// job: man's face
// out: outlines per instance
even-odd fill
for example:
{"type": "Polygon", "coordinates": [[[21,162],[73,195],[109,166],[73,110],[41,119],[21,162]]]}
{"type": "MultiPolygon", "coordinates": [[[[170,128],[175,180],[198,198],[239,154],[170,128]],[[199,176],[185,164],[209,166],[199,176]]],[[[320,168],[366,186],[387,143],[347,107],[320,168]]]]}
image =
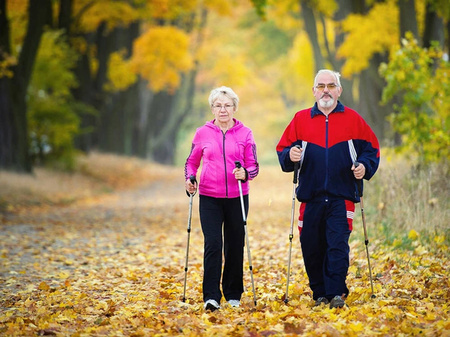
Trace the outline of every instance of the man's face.
{"type": "Polygon", "coordinates": [[[335,76],[327,73],[323,73],[317,78],[317,82],[313,89],[313,93],[317,102],[319,107],[331,110],[335,108],[337,104],[337,101],[342,91],[342,88],[337,86],[337,82],[335,76]]]}

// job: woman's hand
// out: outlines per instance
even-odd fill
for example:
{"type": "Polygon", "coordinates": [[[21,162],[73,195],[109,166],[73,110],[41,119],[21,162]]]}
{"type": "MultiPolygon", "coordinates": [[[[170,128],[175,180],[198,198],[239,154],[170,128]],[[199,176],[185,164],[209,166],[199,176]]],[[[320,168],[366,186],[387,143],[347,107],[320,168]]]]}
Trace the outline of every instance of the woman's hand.
{"type": "Polygon", "coordinates": [[[193,194],[196,192],[197,188],[197,184],[195,182],[194,184],[189,180],[191,179],[187,179],[185,183],[185,188],[188,193],[193,194]]]}
{"type": "Polygon", "coordinates": [[[240,180],[244,181],[246,178],[246,176],[245,169],[242,167],[238,168],[234,168],[232,173],[233,173],[236,179],[236,180],[240,180]]]}

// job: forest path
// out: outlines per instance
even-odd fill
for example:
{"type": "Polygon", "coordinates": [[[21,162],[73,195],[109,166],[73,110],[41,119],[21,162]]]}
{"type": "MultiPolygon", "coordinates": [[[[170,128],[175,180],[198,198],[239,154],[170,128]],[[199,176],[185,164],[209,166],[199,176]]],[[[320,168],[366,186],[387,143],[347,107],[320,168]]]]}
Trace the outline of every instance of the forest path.
{"type": "MultiPolygon", "coordinates": [[[[3,263],[0,269],[0,277],[5,280],[0,290],[15,293],[32,285],[36,286],[41,282],[55,282],[55,276],[62,272],[77,272],[91,268],[112,268],[120,266],[120,261],[114,256],[139,264],[147,264],[150,269],[161,261],[161,265],[171,265],[178,264],[181,271],[186,247],[189,199],[185,193],[182,168],[167,167],[160,179],[131,190],[125,190],[103,195],[94,199],[86,199],[67,206],[51,207],[23,213],[11,214],[6,217],[6,224],[1,225],[0,240],[2,244],[3,263]],[[166,260],[166,251],[174,254],[172,261],[166,260]]],[[[248,221],[249,233],[260,237],[261,225],[254,225],[253,217],[276,223],[284,222],[285,226],[279,238],[283,242],[287,241],[290,215],[290,187],[289,178],[276,167],[267,167],[251,184],[251,207],[248,221]],[[277,207],[279,203],[284,204],[282,209],[277,207]],[[280,184],[284,177],[285,184],[280,184]],[[268,213],[268,206],[273,211],[268,213]],[[284,194],[282,188],[287,190],[284,194]]],[[[200,269],[202,261],[203,240],[198,217],[198,194],[193,198],[192,229],[190,247],[190,261],[200,269]]]]}
{"type": "Polygon", "coordinates": [[[361,224],[354,226],[348,278],[350,294],[345,308],[314,307],[302,260],[295,222],[288,306],[282,300],[285,294],[292,198],[292,175],[281,173],[278,167],[262,167],[258,176],[251,184],[249,215],[247,219],[257,303],[254,307],[247,257],[245,253],[244,284],[246,288],[241,300],[241,308],[235,310],[222,301],[222,309],[213,313],[203,311],[202,278],[203,240],[198,217],[198,194],[194,198],[186,290],[186,303],[182,301],[184,286],[188,213],[189,199],[185,194],[182,168],[169,168],[157,174],[159,178],[135,188],[80,201],[69,205],[6,215],[0,229],[0,335],[15,336],[51,335],[56,336],[169,336],[178,335],[201,336],[238,336],[331,335],[335,336],[384,335],[410,335],[449,336],[448,311],[449,288],[447,271],[449,267],[448,250],[443,246],[417,244],[414,253],[380,244],[380,240],[371,241],[376,299],[371,299],[361,224]]]}

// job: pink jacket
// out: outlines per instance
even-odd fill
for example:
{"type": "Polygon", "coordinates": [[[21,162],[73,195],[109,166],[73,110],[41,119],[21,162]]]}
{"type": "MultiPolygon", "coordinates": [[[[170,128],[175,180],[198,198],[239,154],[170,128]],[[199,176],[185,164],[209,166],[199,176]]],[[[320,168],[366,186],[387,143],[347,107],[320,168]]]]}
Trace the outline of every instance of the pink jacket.
{"type": "Polygon", "coordinates": [[[214,125],[213,121],[209,121],[203,126],[197,129],[193,139],[191,151],[186,161],[185,168],[185,178],[187,180],[192,175],[196,176],[201,160],[203,161],[198,190],[200,195],[208,196],[218,198],[232,198],[239,197],[239,191],[238,182],[235,178],[232,172],[235,167],[235,161],[240,161],[242,166],[247,172],[248,180],[242,183],[243,196],[249,193],[249,185],[248,181],[256,177],[259,171],[259,165],[257,161],[256,146],[251,130],[238,120],[234,119],[235,125],[224,134],[218,126],[214,125]]]}

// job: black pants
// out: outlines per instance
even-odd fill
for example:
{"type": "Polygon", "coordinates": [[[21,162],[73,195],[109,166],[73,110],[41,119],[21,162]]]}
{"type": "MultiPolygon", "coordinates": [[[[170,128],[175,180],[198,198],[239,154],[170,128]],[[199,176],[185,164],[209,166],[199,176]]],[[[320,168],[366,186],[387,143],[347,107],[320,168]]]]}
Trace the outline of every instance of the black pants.
{"type": "MultiPolygon", "coordinates": [[[[223,294],[226,300],[236,299],[240,300],[243,290],[243,266],[245,234],[240,198],[215,198],[200,195],[199,204],[200,219],[204,238],[204,262],[203,295],[203,300],[213,299],[220,303],[222,296],[220,287],[222,264],[222,247],[225,261],[224,264],[222,284],[223,294]]],[[[244,195],[245,212],[248,213],[248,195],[244,195]]]]}

